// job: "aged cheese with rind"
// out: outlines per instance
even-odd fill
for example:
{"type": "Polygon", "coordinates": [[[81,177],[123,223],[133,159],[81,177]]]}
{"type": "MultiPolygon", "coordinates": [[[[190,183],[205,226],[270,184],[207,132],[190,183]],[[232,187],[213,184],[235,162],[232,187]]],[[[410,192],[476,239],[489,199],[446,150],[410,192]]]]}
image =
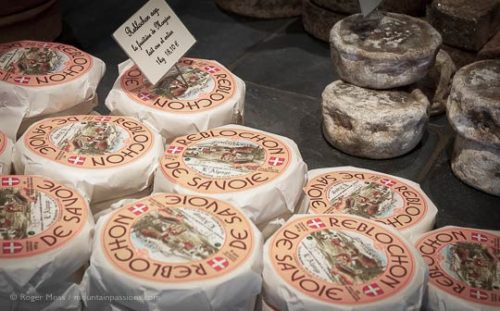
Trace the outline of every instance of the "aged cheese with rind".
{"type": "Polygon", "coordinates": [[[301,0],[215,0],[215,3],[224,10],[237,14],[251,17],[269,19],[297,16],[301,14],[301,0]]]}
{"type": "Polygon", "coordinates": [[[256,225],[260,226],[287,212],[293,212],[301,196],[301,190],[306,180],[307,167],[302,158],[297,146],[291,139],[251,128],[237,125],[229,125],[177,138],[167,147],[155,175],[154,192],[168,192],[204,195],[227,201],[243,211],[256,225]]]}
{"type": "Polygon", "coordinates": [[[437,213],[437,208],[417,183],[402,178],[370,170],[347,166],[317,169],[308,172],[308,182],[304,189],[304,198],[301,205],[301,211],[311,214],[349,214],[363,217],[394,227],[407,239],[412,239],[433,228],[437,213]]]}
{"type": "Polygon", "coordinates": [[[329,10],[318,5],[311,0],[303,0],[303,4],[302,21],[304,28],[308,33],[321,40],[328,42],[331,28],[340,20],[346,17],[346,15],[329,10]]]}
{"type": "MultiPolygon", "coordinates": [[[[424,13],[427,0],[385,0],[380,4],[379,8],[384,11],[406,14],[414,16],[419,16],[424,14],[421,13],[424,13]]],[[[332,11],[339,12],[345,14],[353,14],[361,12],[359,0],[311,0],[316,4],[324,8],[332,11]]]]}
{"type": "Polygon", "coordinates": [[[245,83],[226,68],[216,61],[191,58],[181,58],[175,67],[170,70],[166,77],[154,86],[149,83],[138,67],[129,60],[119,66],[120,75],[106,99],[106,105],[110,110],[112,114],[133,116],[154,126],[168,142],[177,137],[232,123],[242,123],[244,114],[245,88],[245,83]]]}
{"type": "Polygon", "coordinates": [[[2,132],[0,130],[0,175],[9,175],[11,171],[12,163],[13,144],[11,140],[2,132]]]}

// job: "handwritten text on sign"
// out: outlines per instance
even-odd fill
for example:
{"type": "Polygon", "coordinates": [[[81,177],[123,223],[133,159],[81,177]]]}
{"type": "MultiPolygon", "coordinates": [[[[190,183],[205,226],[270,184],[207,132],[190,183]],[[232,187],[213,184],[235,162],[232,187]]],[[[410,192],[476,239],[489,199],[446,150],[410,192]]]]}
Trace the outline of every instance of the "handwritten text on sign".
{"type": "Polygon", "coordinates": [[[137,65],[151,83],[156,84],[196,42],[194,38],[177,16],[164,0],[152,0],[147,3],[127,21],[114,32],[113,36],[128,55],[137,65]]]}

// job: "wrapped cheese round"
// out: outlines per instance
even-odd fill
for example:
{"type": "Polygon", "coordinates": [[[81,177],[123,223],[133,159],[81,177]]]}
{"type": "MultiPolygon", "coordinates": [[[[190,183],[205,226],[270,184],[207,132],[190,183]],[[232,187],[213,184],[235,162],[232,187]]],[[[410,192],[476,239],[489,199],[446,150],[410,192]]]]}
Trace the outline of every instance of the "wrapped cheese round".
{"type": "Polygon", "coordinates": [[[2,132],[0,130],[0,175],[6,175],[10,174],[11,170],[13,145],[12,141],[2,132]]]}
{"type": "MultiPolygon", "coordinates": [[[[72,275],[89,260],[94,226],[94,222],[87,203],[81,195],[75,190],[42,176],[31,176],[9,175],[0,177],[0,246],[0,296],[7,297],[12,293],[34,295],[51,290],[58,292],[66,286],[72,275]]],[[[2,305],[10,301],[1,300],[2,305]]]]}
{"type": "Polygon", "coordinates": [[[146,121],[153,125],[168,142],[177,137],[232,123],[241,123],[243,118],[245,94],[245,83],[216,61],[190,58],[182,58],[177,64],[177,68],[173,67],[161,81],[155,85],[151,85],[136,65],[130,60],[120,65],[120,75],[106,99],[106,105],[113,114],[134,116],[142,121],[146,121]]]}
{"type": "Polygon", "coordinates": [[[160,159],[160,166],[155,175],[154,192],[171,192],[185,194],[195,194],[204,195],[227,201],[243,211],[258,227],[288,212],[293,212],[301,196],[301,190],[306,180],[307,166],[303,161],[296,144],[290,139],[262,131],[238,125],[228,125],[206,131],[177,138],[166,148],[164,156],[160,159]]]}
{"type": "Polygon", "coordinates": [[[317,169],[309,171],[308,176],[309,180],[304,189],[305,195],[301,205],[301,210],[306,211],[311,214],[349,214],[364,217],[391,226],[400,231],[403,236],[409,239],[416,237],[432,229],[434,225],[438,209],[422,190],[419,185],[409,180],[369,170],[352,167],[335,167],[330,168],[317,169]]]}
{"type": "Polygon", "coordinates": [[[267,241],[264,247],[263,294],[267,302],[278,310],[316,310],[320,311],[351,310],[420,310],[427,279],[427,272],[425,264],[415,248],[406,241],[396,230],[377,222],[353,215],[335,214],[337,215],[295,215],[267,241]]]}
{"type": "Polygon", "coordinates": [[[0,127],[10,138],[15,139],[19,127],[23,119],[55,113],[66,110],[90,99],[95,96],[97,86],[105,71],[105,64],[100,60],[74,47],[60,43],[31,41],[19,41],[0,44],[0,99],[4,103],[0,108],[0,113],[3,117],[0,127]]]}
{"type": "MultiPolygon", "coordinates": [[[[115,211],[100,218],[97,225],[96,234],[90,266],[85,273],[83,284],[84,292],[87,297],[103,294],[114,296],[133,296],[144,297],[140,300],[111,302],[111,309],[116,310],[231,310],[252,311],[261,289],[262,249],[262,240],[259,232],[247,217],[237,209],[225,202],[205,197],[161,193],[157,193],[115,211]]],[[[103,304],[108,307],[109,302],[89,300],[86,305],[92,310],[102,310],[103,304]]]]}
{"type": "Polygon", "coordinates": [[[422,20],[405,15],[383,12],[379,14],[373,14],[366,18],[361,14],[354,14],[338,22],[332,29],[330,35],[330,42],[333,61],[338,74],[341,79],[358,86],[377,89],[385,89],[408,85],[422,79],[433,65],[442,41],[441,36],[431,25],[422,20]]]}
{"type": "Polygon", "coordinates": [[[151,183],[152,177],[163,149],[161,137],[148,126],[134,118],[128,117],[92,115],[79,115],[44,119],[32,125],[16,144],[15,150],[14,165],[16,172],[27,174],[37,174],[47,176],[65,184],[75,186],[91,203],[104,201],[138,192],[148,187],[151,183]]]}
{"type": "Polygon", "coordinates": [[[491,311],[500,309],[500,232],[496,232],[477,229],[448,226],[427,233],[420,237],[416,245],[429,269],[429,280],[426,306],[426,310],[433,311],[459,310],[468,311],[478,310],[491,311]]]}

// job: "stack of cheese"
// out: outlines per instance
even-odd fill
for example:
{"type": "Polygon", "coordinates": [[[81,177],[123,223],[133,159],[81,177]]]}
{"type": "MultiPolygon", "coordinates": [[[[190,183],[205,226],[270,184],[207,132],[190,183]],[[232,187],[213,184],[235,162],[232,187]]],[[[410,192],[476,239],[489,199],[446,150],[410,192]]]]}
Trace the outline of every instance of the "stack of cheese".
{"type": "Polygon", "coordinates": [[[241,15],[258,18],[279,18],[297,16],[301,14],[301,0],[215,0],[215,2],[218,6],[227,11],[241,15]]]}
{"type": "Polygon", "coordinates": [[[422,190],[419,185],[409,180],[369,170],[352,167],[336,167],[311,170],[308,174],[309,180],[304,190],[305,195],[301,205],[301,211],[316,215],[323,214],[351,214],[374,220],[397,229],[406,238],[411,240],[432,229],[434,225],[437,213],[437,208],[429,198],[422,190]]]}
{"type": "Polygon", "coordinates": [[[0,175],[6,175],[10,174],[11,170],[13,144],[9,138],[2,132],[0,130],[0,175]]]}
{"type": "Polygon", "coordinates": [[[241,210],[261,229],[271,221],[280,217],[287,218],[293,213],[301,195],[301,189],[305,184],[307,168],[295,143],[290,139],[262,131],[237,125],[228,125],[206,131],[176,138],[166,149],[155,176],[154,191],[174,192],[175,193],[204,195],[229,202],[241,210]]]}
{"type": "Polygon", "coordinates": [[[105,293],[113,297],[134,297],[130,299],[110,301],[86,300],[87,307],[91,310],[102,310],[106,307],[113,310],[190,310],[194,311],[213,310],[231,310],[252,311],[261,288],[262,250],[262,239],[258,230],[245,215],[228,203],[201,196],[187,196],[175,194],[158,193],[127,205],[100,218],[97,224],[96,234],[90,266],[86,272],[82,283],[85,296],[91,297],[105,293]]]}
{"type": "Polygon", "coordinates": [[[79,310],[81,302],[79,288],[74,282],[74,274],[89,260],[94,227],[94,223],[87,203],[76,190],[55,182],[49,178],[38,176],[20,176],[6,175],[0,177],[0,247],[0,310],[79,310]]]}
{"type": "Polygon", "coordinates": [[[153,125],[168,142],[179,136],[185,135],[232,123],[242,123],[244,110],[245,88],[245,83],[216,61],[188,58],[182,58],[157,85],[151,85],[136,65],[129,60],[119,66],[120,75],[106,99],[106,105],[113,114],[133,116],[142,121],[146,121],[153,125]]]}
{"type": "Polygon", "coordinates": [[[451,167],[455,175],[468,185],[494,195],[500,196],[500,137],[500,60],[486,60],[471,64],[459,70],[455,76],[448,102],[448,118],[457,135],[456,137],[451,167]]]}
{"type": "Polygon", "coordinates": [[[0,127],[12,140],[20,136],[29,125],[42,118],[53,116],[89,113],[97,103],[96,94],[96,88],[105,71],[105,64],[100,60],[74,47],[58,43],[30,41],[15,42],[0,44],[0,101],[4,104],[0,105],[0,113],[3,117],[0,127]]]}
{"type": "Polygon", "coordinates": [[[16,144],[15,149],[14,166],[17,173],[32,174],[37,174],[50,177],[65,184],[75,186],[92,204],[134,194],[148,188],[152,181],[152,177],[163,149],[161,137],[148,126],[134,118],[128,117],[88,115],[79,115],[44,119],[32,125],[16,144]]]}

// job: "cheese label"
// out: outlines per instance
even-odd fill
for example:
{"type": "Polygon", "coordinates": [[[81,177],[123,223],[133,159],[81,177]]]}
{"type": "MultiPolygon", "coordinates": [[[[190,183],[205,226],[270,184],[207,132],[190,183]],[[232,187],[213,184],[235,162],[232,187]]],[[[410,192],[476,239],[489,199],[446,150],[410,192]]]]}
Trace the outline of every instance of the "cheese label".
{"type": "Polygon", "coordinates": [[[173,112],[184,113],[204,111],[221,105],[234,96],[236,86],[234,77],[229,71],[218,64],[207,60],[187,58],[183,58],[176,63],[179,70],[174,67],[168,71],[167,75],[155,85],[151,84],[142,73],[136,65],[135,65],[123,73],[120,79],[121,86],[125,91],[128,96],[136,102],[145,106],[167,112],[173,112]]]}
{"type": "Polygon", "coordinates": [[[105,224],[101,234],[101,239],[105,254],[111,262],[125,273],[144,279],[162,282],[180,282],[197,281],[216,278],[235,270],[250,257],[255,247],[250,223],[237,209],[224,202],[204,197],[169,194],[156,194],[128,205],[115,212],[105,224]]]}
{"type": "Polygon", "coordinates": [[[6,135],[2,132],[0,130],[0,155],[4,152],[7,144],[7,139],[6,135]]]}
{"type": "Polygon", "coordinates": [[[80,116],[73,116],[50,118],[39,121],[29,128],[24,136],[24,143],[28,149],[38,155],[64,165],[80,168],[105,168],[121,166],[132,162],[141,157],[149,151],[153,143],[153,136],[151,131],[144,125],[137,120],[132,118],[115,116],[82,115],[80,116]]]}
{"type": "Polygon", "coordinates": [[[207,131],[176,138],[166,149],[165,154],[161,160],[161,168],[164,175],[173,182],[198,192],[207,193],[221,193],[247,190],[268,183],[284,173],[289,164],[291,156],[287,145],[276,138],[265,133],[261,133],[246,129],[217,128],[207,131]]]}
{"type": "Polygon", "coordinates": [[[500,235],[476,229],[453,227],[446,227],[431,232],[422,237],[417,243],[417,247],[429,268],[429,284],[453,296],[470,302],[498,307],[500,306],[500,235]]]}
{"type": "Polygon", "coordinates": [[[47,86],[63,84],[80,77],[87,72],[92,66],[92,57],[88,54],[74,47],[58,43],[31,41],[19,41],[8,43],[0,44],[0,80],[16,85],[33,87],[42,86],[47,86]]]}
{"type": "Polygon", "coordinates": [[[309,201],[309,214],[333,214],[337,213],[350,214],[372,219],[399,229],[406,229],[420,222],[424,217],[428,209],[427,203],[420,191],[396,178],[369,172],[359,171],[334,171],[318,176],[310,180],[304,189],[309,201]]]}
{"type": "Polygon", "coordinates": [[[39,176],[0,176],[0,242],[1,246],[0,255],[1,259],[28,257],[62,247],[81,231],[88,218],[88,210],[86,202],[77,192],[43,177],[39,176]]]}
{"type": "Polygon", "coordinates": [[[345,304],[360,304],[376,302],[396,295],[410,283],[415,273],[414,258],[404,241],[393,234],[382,225],[360,217],[338,214],[340,215],[313,215],[297,218],[289,222],[276,233],[271,240],[269,252],[273,267],[286,282],[302,293],[311,297],[328,303],[345,304]]]}

